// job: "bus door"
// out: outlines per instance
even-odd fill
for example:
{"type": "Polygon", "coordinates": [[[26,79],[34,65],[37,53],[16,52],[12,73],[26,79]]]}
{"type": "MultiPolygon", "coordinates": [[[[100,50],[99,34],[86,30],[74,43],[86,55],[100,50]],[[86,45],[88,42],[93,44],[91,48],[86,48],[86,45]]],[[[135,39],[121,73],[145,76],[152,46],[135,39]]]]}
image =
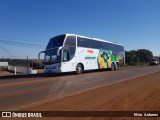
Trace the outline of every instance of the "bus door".
{"type": "Polygon", "coordinates": [[[73,67],[72,62],[70,59],[71,57],[70,53],[70,49],[68,48],[64,48],[63,51],[63,61],[62,65],[63,63],[62,67],[63,65],[63,70],[66,71],[74,71],[73,67]]]}

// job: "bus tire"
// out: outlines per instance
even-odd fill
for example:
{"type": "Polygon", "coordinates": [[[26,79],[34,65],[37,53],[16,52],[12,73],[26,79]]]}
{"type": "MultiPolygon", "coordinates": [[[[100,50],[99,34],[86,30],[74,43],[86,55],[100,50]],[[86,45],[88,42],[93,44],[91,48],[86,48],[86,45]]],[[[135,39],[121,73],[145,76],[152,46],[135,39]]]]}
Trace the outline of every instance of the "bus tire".
{"type": "Polygon", "coordinates": [[[118,63],[115,63],[114,70],[118,70],[118,63]]]}
{"type": "Polygon", "coordinates": [[[113,71],[115,70],[115,64],[113,63],[111,63],[111,69],[110,67],[111,71],[113,71]]]}
{"type": "Polygon", "coordinates": [[[78,64],[76,67],[76,72],[77,74],[81,74],[83,72],[83,68],[81,64],[78,64]]]}

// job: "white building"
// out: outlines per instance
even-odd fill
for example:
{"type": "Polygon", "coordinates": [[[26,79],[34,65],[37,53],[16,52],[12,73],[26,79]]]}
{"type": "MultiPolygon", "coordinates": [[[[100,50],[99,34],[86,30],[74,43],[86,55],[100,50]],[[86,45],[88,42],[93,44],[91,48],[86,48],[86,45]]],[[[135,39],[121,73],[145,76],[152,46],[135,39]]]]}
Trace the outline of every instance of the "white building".
{"type": "Polygon", "coordinates": [[[2,68],[7,69],[8,69],[8,62],[0,62],[0,69],[4,69],[2,68]]]}

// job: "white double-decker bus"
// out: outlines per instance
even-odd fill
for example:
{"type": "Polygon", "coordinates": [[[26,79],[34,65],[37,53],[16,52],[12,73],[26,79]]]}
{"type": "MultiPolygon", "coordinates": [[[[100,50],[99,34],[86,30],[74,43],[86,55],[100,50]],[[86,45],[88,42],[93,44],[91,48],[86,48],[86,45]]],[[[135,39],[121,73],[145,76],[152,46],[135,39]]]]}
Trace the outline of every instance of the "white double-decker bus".
{"type": "Polygon", "coordinates": [[[46,48],[46,50],[39,53],[39,60],[40,58],[41,53],[44,53],[44,72],[46,73],[59,72],[69,72],[74,71],[79,74],[80,73],[81,73],[85,70],[102,69],[109,68],[112,70],[117,70],[119,66],[124,65],[125,63],[125,54],[124,47],[120,44],[114,43],[104,40],[93,38],[78,35],[72,34],[64,34],[51,38],[46,48]]]}

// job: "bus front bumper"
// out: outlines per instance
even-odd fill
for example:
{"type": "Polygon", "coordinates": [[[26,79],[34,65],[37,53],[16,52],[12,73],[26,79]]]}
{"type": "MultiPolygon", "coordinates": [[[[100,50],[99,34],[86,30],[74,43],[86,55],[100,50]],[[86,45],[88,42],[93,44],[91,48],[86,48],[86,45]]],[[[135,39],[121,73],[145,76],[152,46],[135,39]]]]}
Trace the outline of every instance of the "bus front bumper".
{"type": "Polygon", "coordinates": [[[61,69],[60,68],[57,68],[53,69],[46,69],[45,68],[44,73],[60,73],[61,71],[61,69]]]}
{"type": "Polygon", "coordinates": [[[44,69],[44,73],[57,73],[61,72],[61,64],[59,63],[55,63],[57,64],[45,65],[44,69]]]}

